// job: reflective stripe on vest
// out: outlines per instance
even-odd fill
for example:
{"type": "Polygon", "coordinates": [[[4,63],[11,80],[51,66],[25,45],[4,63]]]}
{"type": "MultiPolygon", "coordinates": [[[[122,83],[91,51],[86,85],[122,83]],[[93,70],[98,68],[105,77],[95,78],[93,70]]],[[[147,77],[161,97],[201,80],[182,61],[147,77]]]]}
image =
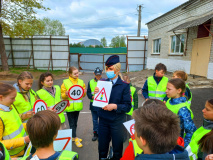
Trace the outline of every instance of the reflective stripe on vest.
{"type": "MultiPolygon", "coordinates": [[[[12,107],[12,109],[8,112],[0,110],[0,116],[2,120],[4,127],[4,131],[2,136],[3,138],[3,140],[14,139],[27,136],[23,126],[20,118],[16,110],[12,107]]],[[[23,146],[15,148],[10,148],[10,150],[8,150],[10,155],[15,155],[21,152],[25,147],[25,145],[23,145],[23,146]]]]}
{"type": "Polygon", "coordinates": [[[58,158],[55,160],[74,160],[75,157],[79,158],[78,157],[78,153],[72,151],[68,151],[64,150],[65,151],[62,151],[58,158]]]}
{"type": "Polygon", "coordinates": [[[21,93],[17,92],[17,95],[13,104],[14,104],[15,107],[18,112],[18,114],[27,113],[25,112],[31,111],[32,108],[33,110],[33,106],[36,100],[37,100],[36,94],[31,88],[30,90],[30,102],[25,100],[24,96],[21,93]]]}
{"type": "Polygon", "coordinates": [[[163,100],[166,96],[166,88],[168,80],[168,78],[166,77],[162,77],[161,82],[160,80],[159,84],[157,84],[153,76],[149,76],[151,77],[148,77],[147,82],[148,80],[148,95],[150,99],[158,99],[162,101],[163,101],[163,100]]]}
{"type": "Polygon", "coordinates": [[[190,111],[191,115],[191,119],[193,119],[194,116],[192,110],[191,110],[189,105],[187,101],[186,102],[173,105],[170,104],[170,102],[171,98],[167,100],[166,104],[167,108],[177,115],[178,115],[179,110],[184,107],[185,107],[190,111]]]}
{"type": "Polygon", "coordinates": [[[127,113],[126,114],[133,116],[132,115],[134,108],[134,94],[136,90],[136,88],[132,86],[130,86],[131,98],[132,101],[131,104],[132,107],[131,110],[127,113]]]}
{"type": "Polygon", "coordinates": [[[187,151],[190,158],[190,160],[195,160],[197,159],[197,155],[199,147],[198,142],[203,136],[211,131],[211,129],[207,130],[209,129],[202,128],[204,127],[202,126],[193,133],[191,140],[189,144],[186,148],[187,151]]]}
{"type": "MultiPolygon", "coordinates": [[[[36,92],[40,99],[44,100],[47,104],[47,106],[51,108],[55,106],[54,105],[61,101],[61,94],[60,87],[58,85],[54,85],[54,86],[56,90],[54,98],[49,92],[44,89],[41,89],[36,92]]],[[[59,114],[59,117],[61,121],[61,123],[64,123],[65,121],[65,117],[63,113],[63,112],[59,114]]]]}
{"type": "MultiPolygon", "coordinates": [[[[96,83],[95,79],[92,79],[92,81],[91,79],[89,83],[92,95],[94,95],[94,91],[96,86],[97,86],[97,81],[96,83]]],[[[93,102],[92,98],[90,101],[93,102]]]]}
{"type": "MultiPolygon", "coordinates": [[[[65,110],[66,112],[81,111],[83,108],[82,98],[78,100],[73,100],[69,98],[68,99],[70,102],[70,106],[68,106],[65,110]]],[[[63,82],[67,91],[73,86],[73,84],[70,79],[66,79],[64,80],[63,81],[63,82]]],[[[84,84],[83,80],[79,79],[78,80],[77,84],[83,87],[84,85],[84,84]]]]}
{"type": "Polygon", "coordinates": [[[140,147],[139,149],[139,145],[138,147],[136,140],[132,140],[132,138],[130,138],[129,141],[131,141],[133,145],[133,147],[135,158],[139,153],[140,155],[143,151],[140,147]]]}

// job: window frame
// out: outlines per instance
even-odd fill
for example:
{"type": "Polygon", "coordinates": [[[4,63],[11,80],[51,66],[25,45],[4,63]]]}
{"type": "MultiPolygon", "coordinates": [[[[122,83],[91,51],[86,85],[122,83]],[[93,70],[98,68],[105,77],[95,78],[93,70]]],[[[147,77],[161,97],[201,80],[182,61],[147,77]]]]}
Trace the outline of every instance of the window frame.
{"type": "Polygon", "coordinates": [[[159,55],[161,50],[161,38],[156,38],[156,39],[153,39],[153,47],[152,47],[152,54],[159,55]],[[158,50],[159,52],[154,52],[154,49],[155,49],[155,43],[158,40],[158,50]],[[159,43],[160,42],[160,43],[159,43]],[[160,45],[159,45],[160,44],[160,45]]]}
{"type": "Polygon", "coordinates": [[[170,38],[170,50],[169,55],[183,55],[184,53],[185,47],[186,35],[184,34],[178,34],[174,35],[171,35],[170,38]],[[179,45],[178,48],[179,46],[179,51],[178,52],[176,51],[177,43],[177,36],[181,36],[180,37],[178,41],[179,41],[179,45]],[[173,42],[173,37],[175,37],[175,42],[174,46],[172,46],[173,42]],[[183,46],[183,52],[181,52],[182,44],[183,46]],[[182,42],[182,38],[184,35],[184,39],[182,42]],[[172,52],[172,48],[174,48],[174,52],[172,52]],[[183,41],[183,45],[182,43],[183,41]]]}

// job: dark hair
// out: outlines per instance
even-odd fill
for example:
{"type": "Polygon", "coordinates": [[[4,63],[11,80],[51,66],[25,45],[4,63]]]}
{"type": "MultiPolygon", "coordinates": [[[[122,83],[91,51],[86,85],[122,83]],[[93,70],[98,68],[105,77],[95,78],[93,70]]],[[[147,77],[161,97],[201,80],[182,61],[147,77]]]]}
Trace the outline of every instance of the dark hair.
{"type": "Polygon", "coordinates": [[[30,141],[31,139],[32,145],[36,148],[41,148],[48,147],[53,141],[54,136],[57,134],[60,127],[60,119],[58,115],[54,112],[49,110],[45,110],[43,111],[37,112],[32,118],[28,120],[27,125],[27,131],[29,135],[30,141]]]}
{"type": "Polygon", "coordinates": [[[164,64],[160,63],[158,63],[155,67],[155,71],[158,70],[158,71],[162,70],[166,73],[167,72],[167,68],[164,64]]]}
{"type": "Polygon", "coordinates": [[[182,90],[180,94],[181,96],[185,93],[186,87],[185,83],[182,79],[176,78],[175,79],[171,79],[167,82],[170,83],[177,89],[181,89],[182,90]]]}
{"type": "Polygon", "coordinates": [[[200,148],[202,152],[206,152],[208,154],[213,153],[213,129],[208,133],[206,134],[198,141],[199,147],[200,148]]]}
{"type": "Polygon", "coordinates": [[[181,78],[182,80],[187,81],[188,76],[187,73],[183,72],[185,71],[178,71],[180,70],[176,71],[172,74],[175,75],[176,75],[176,76],[181,78]]]}
{"type": "Polygon", "coordinates": [[[209,99],[211,100],[207,100],[206,102],[213,110],[213,99],[209,99]]]}
{"type": "Polygon", "coordinates": [[[176,146],[178,137],[179,137],[180,133],[180,124],[178,116],[176,115],[171,111],[166,108],[162,105],[157,104],[154,102],[151,103],[143,106],[133,112],[133,117],[135,120],[135,131],[137,132],[137,136],[142,138],[145,139],[148,145],[151,152],[155,154],[163,154],[172,150],[176,146]]]}
{"type": "Polygon", "coordinates": [[[150,103],[154,104],[166,107],[165,103],[160,100],[156,99],[148,99],[148,100],[144,102],[143,106],[145,105],[152,104],[150,103]]]}
{"type": "Polygon", "coordinates": [[[33,75],[29,72],[27,71],[25,71],[21,73],[17,78],[17,84],[19,85],[19,81],[18,83],[19,80],[29,79],[33,79],[33,75]]]}
{"type": "Polygon", "coordinates": [[[12,85],[5,83],[0,83],[0,95],[6,96],[10,94],[12,91],[16,91],[15,87],[12,86],[12,85]]]}
{"type": "Polygon", "coordinates": [[[52,73],[48,72],[46,72],[41,74],[39,79],[38,82],[38,88],[40,89],[44,86],[40,83],[43,82],[44,82],[45,78],[49,76],[51,76],[53,80],[53,76],[52,73]]]}
{"type": "Polygon", "coordinates": [[[70,67],[69,68],[69,74],[72,74],[74,70],[78,70],[76,67],[72,66],[70,67]]]}

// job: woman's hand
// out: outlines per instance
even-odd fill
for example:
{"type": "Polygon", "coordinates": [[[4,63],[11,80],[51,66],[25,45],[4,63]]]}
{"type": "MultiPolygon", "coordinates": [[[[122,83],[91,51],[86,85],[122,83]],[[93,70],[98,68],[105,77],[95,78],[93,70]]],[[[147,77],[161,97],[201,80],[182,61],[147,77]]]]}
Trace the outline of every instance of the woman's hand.
{"type": "Polygon", "coordinates": [[[117,109],[117,104],[108,104],[107,106],[103,107],[104,110],[111,111],[114,109],[117,109]]]}
{"type": "Polygon", "coordinates": [[[213,154],[209,154],[211,155],[206,156],[205,160],[213,160],[213,154]]]}
{"type": "Polygon", "coordinates": [[[99,92],[99,88],[97,87],[95,87],[94,94],[98,93],[99,92]]]}

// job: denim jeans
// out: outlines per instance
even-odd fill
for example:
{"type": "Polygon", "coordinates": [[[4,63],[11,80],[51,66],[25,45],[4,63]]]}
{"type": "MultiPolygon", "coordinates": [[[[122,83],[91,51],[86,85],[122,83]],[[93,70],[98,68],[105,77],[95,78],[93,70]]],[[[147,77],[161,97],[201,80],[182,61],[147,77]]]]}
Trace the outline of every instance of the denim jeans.
{"type": "Polygon", "coordinates": [[[95,110],[91,110],[92,117],[93,125],[93,131],[98,133],[98,127],[99,123],[98,118],[98,112],[95,110]]]}

